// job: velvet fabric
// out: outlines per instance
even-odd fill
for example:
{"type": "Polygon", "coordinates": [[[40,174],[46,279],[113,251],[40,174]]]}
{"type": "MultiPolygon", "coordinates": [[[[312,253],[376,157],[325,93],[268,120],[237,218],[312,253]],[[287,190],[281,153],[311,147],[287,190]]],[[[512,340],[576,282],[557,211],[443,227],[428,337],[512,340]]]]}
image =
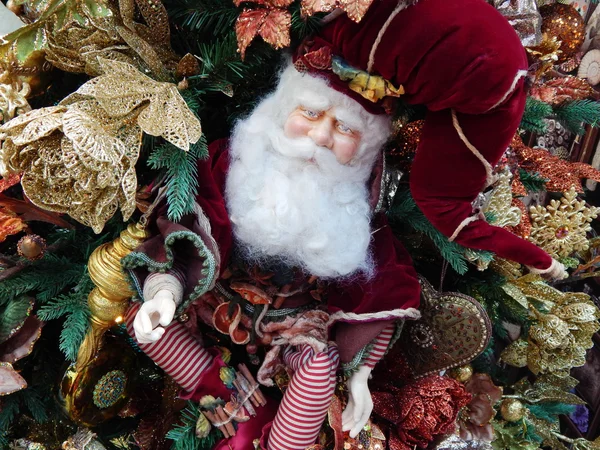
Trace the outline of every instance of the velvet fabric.
{"type": "MultiPolygon", "coordinates": [[[[486,185],[486,168],[460,138],[452,121],[451,110],[455,111],[459,124],[468,140],[493,167],[504,153],[520,122],[526,99],[525,79],[516,75],[528,67],[525,52],[516,33],[504,17],[494,8],[482,0],[421,0],[397,14],[388,27],[375,51],[371,73],[382,76],[397,86],[403,85],[406,93],[402,98],[409,103],[425,105],[429,110],[410,176],[411,190],[416,203],[436,228],[450,238],[462,221],[473,214],[471,203],[486,185]]],[[[304,45],[297,57],[326,47],[356,68],[367,70],[370,55],[380,30],[398,4],[397,0],[376,0],[360,23],[356,24],[343,15],[326,25],[319,36],[304,45]]],[[[466,226],[456,237],[456,242],[471,248],[493,251],[498,256],[543,270],[550,267],[552,259],[546,252],[507,231],[478,220],[466,226]]],[[[384,112],[379,104],[372,103],[353,92],[331,72],[312,70],[316,74],[327,77],[334,88],[351,96],[372,112],[384,112]]]]}

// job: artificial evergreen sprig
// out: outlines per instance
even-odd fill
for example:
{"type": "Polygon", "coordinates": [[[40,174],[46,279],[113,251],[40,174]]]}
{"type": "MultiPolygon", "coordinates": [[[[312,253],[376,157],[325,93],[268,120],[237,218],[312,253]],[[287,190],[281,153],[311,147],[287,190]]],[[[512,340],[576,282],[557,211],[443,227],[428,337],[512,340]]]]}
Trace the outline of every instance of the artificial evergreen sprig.
{"type": "Polygon", "coordinates": [[[208,435],[203,438],[199,438],[196,434],[196,425],[200,416],[202,413],[198,404],[193,402],[188,402],[187,407],[181,412],[180,423],[176,425],[167,433],[166,438],[173,441],[172,450],[208,450],[212,449],[217,441],[222,438],[222,434],[217,429],[213,427],[208,435]]]}
{"type": "Polygon", "coordinates": [[[560,122],[565,128],[574,133],[579,135],[583,134],[585,130],[581,124],[588,124],[592,126],[596,126],[600,120],[600,102],[588,99],[582,100],[577,100],[560,104],[554,107],[544,102],[528,97],[527,100],[525,110],[520,127],[524,130],[543,134],[547,132],[548,125],[546,119],[554,118],[560,122]]]}

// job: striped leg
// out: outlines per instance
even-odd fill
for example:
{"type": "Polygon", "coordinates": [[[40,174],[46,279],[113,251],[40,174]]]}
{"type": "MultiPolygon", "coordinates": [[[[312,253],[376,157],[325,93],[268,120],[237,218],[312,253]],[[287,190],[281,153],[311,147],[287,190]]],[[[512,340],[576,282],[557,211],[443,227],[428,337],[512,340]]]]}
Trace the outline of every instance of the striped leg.
{"type": "Polygon", "coordinates": [[[390,342],[394,334],[395,330],[395,324],[390,324],[377,336],[373,342],[373,346],[370,353],[363,363],[370,368],[374,368],[377,363],[383,357],[387,350],[390,342]]]}
{"type": "MultiPolygon", "coordinates": [[[[169,375],[186,391],[193,392],[199,379],[199,375],[210,366],[213,358],[189,333],[187,329],[177,321],[173,321],[165,330],[164,334],[157,342],[149,344],[138,344],[141,349],[159,366],[169,375]]],[[[135,303],[128,312],[126,318],[127,331],[135,340],[135,333],[133,327],[133,321],[140,307],[140,303],[135,303]]]]}
{"type": "Polygon", "coordinates": [[[288,352],[284,355],[284,359],[297,368],[278,410],[268,441],[268,450],[304,450],[309,446],[315,443],[331,402],[336,383],[336,372],[339,361],[337,347],[331,345],[327,352],[315,353],[309,346],[305,346],[299,351],[294,353],[288,352]]]}

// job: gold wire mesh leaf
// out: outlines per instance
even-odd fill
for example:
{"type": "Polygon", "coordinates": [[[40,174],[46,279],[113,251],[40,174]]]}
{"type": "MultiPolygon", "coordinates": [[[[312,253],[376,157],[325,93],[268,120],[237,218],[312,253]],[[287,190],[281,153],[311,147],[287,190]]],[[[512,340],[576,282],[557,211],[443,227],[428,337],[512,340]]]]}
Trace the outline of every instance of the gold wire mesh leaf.
{"type": "Polygon", "coordinates": [[[0,127],[0,138],[6,133],[14,134],[19,133],[24,129],[26,125],[35,120],[41,119],[47,116],[66,111],[66,109],[62,105],[38,109],[34,109],[14,118],[1,126],[0,127]]]}
{"type": "Polygon", "coordinates": [[[144,132],[154,136],[160,136],[179,148],[189,151],[189,146],[199,140],[201,135],[201,128],[199,120],[189,109],[173,83],[157,82],[139,72],[135,67],[123,62],[98,59],[104,74],[90,81],[82,86],[76,93],[94,97],[105,110],[115,117],[126,115],[147,101],[148,103],[138,117],[138,123],[144,132]]]}

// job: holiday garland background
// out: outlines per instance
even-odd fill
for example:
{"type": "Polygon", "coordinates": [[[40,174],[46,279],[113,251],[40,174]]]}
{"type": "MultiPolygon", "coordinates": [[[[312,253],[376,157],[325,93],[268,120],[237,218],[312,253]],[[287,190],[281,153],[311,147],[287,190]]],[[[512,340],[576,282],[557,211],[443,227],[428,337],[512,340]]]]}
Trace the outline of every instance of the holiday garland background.
{"type": "MultiPolygon", "coordinates": [[[[234,3],[226,0],[169,0],[165,2],[38,0],[9,2],[28,25],[6,36],[0,46],[0,109],[3,127],[0,131],[4,154],[15,154],[8,162],[18,174],[0,180],[0,265],[0,373],[1,377],[0,444],[6,448],[74,448],[209,449],[219,437],[196,403],[186,405],[176,399],[177,388],[138,349],[122,328],[115,327],[109,337],[123,344],[107,351],[106,362],[117,359],[137,365],[139,375],[127,402],[118,415],[94,428],[97,438],[76,427],[61,410],[58,385],[69,362],[75,361],[90,324],[89,294],[93,287],[87,265],[91,254],[100,244],[114,241],[126,227],[119,212],[103,213],[103,218],[74,215],[80,222],[94,224],[97,232],[58,212],[70,212],[25,195],[19,181],[35,177],[30,159],[20,159],[24,147],[41,149],[85,146],[102,163],[106,147],[105,132],[117,146],[119,135],[105,130],[122,128],[112,100],[126,94],[147,100],[171,91],[170,104],[176,104],[175,88],[202,125],[202,138],[162,131],[144,115],[138,100],[129,107],[131,134],[140,137],[139,154],[129,158],[135,173],[124,171],[138,184],[125,215],[138,219],[148,208],[159,188],[164,186],[169,218],[176,221],[191,210],[197,189],[196,162],[207,155],[207,142],[227,135],[236,119],[249,112],[257,100],[272,87],[283,55],[276,49],[297,43],[318,28],[320,14],[312,3],[287,1],[234,3]],[[72,127],[74,120],[87,136],[86,113],[108,127],[98,131],[98,141],[82,143],[72,127]],[[127,75],[119,79],[116,68],[139,78],[148,91],[130,93],[127,75]],[[89,79],[121,86],[115,97],[89,83],[89,79]],[[40,118],[38,126],[26,137],[24,117],[40,118]],[[56,133],[64,133],[66,140],[49,142],[56,133]]],[[[446,438],[437,448],[467,448],[464,440],[480,439],[469,448],[486,448],[488,440],[495,449],[600,448],[600,443],[570,438],[560,432],[558,416],[571,413],[584,402],[571,392],[577,382],[569,376],[570,368],[584,364],[600,314],[589,295],[577,292],[585,288],[584,280],[598,275],[600,243],[590,228],[599,211],[585,202],[580,179],[600,180],[600,173],[586,165],[565,161],[543,150],[531,149],[517,135],[503,163],[508,168],[482,208],[487,220],[533,241],[573,269],[569,279],[552,287],[534,275],[524,275],[519,266],[451,243],[427,221],[410,197],[406,181],[420,131],[422,110],[405,106],[397,112],[397,134],[387,154],[390,164],[405,171],[387,212],[397,235],[409,248],[419,272],[437,285],[446,262],[451,268],[443,278],[444,288],[469,295],[481,303],[493,323],[493,336],[484,352],[471,364],[448,372],[466,387],[462,388],[447,377],[429,377],[400,391],[408,408],[433,386],[453,393],[461,406],[458,421],[460,436],[446,438]],[[529,210],[521,200],[529,193],[551,191],[552,199],[529,210]]],[[[560,4],[545,6],[542,42],[530,47],[535,81],[522,123],[522,130],[544,134],[550,117],[578,135],[600,119],[600,107],[594,90],[585,79],[576,77],[582,23],[572,7],[560,4]],[[566,26],[555,23],[558,16],[572,19],[566,26]]],[[[322,2],[327,9],[340,5],[353,18],[360,19],[371,2],[360,0],[353,2],[322,2]]],[[[372,444],[380,442],[376,426],[394,422],[383,407],[375,410],[372,429],[362,436],[372,444]]],[[[41,157],[49,171],[63,163],[41,157]]],[[[423,442],[419,435],[389,446],[423,442]]],[[[87,177],[102,177],[101,164],[87,177]]],[[[434,409],[442,399],[437,397],[424,406],[434,409]]],[[[357,442],[348,440],[349,448],[359,448],[357,442]]],[[[67,200],[76,193],[64,190],[67,200]]]]}

